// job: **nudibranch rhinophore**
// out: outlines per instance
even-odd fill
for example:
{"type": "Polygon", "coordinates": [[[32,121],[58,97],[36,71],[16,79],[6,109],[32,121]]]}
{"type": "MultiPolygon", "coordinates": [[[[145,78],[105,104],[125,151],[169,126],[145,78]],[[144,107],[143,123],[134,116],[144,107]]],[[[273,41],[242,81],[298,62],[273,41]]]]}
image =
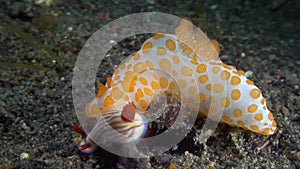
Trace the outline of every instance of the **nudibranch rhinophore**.
{"type": "MultiPolygon", "coordinates": [[[[181,97],[188,101],[188,105],[199,105],[199,113],[206,115],[213,120],[220,120],[228,125],[240,127],[246,130],[249,130],[261,135],[272,135],[276,130],[276,123],[271,112],[266,105],[266,99],[262,96],[262,92],[251,80],[247,79],[243,71],[237,69],[233,66],[227,65],[222,62],[219,57],[220,50],[217,41],[208,39],[200,29],[194,29],[190,21],[183,19],[175,30],[175,34],[157,34],[144,42],[140,50],[133,55],[127,58],[114,72],[111,78],[107,79],[106,85],[98,84],[98,94],[92,101],[86,104],[85,113],[87,117],[97,117],[101,115],[108,119],[108,123],[116,130],[123,134],[125,142],[143,137],[147,129],[144,116],[152,102],[163,93],[171,92],[179,88],[181,97]]],[[[85,143],[81,143],[82,149],[84,148],[85,143]]]]}

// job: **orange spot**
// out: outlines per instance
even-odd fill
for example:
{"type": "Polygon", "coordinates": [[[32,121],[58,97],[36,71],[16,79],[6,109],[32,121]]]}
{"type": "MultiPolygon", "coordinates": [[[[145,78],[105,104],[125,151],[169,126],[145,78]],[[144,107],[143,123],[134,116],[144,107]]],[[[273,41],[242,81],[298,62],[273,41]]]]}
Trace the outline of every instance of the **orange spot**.
{"type": "Polygon", "coordinates": [[[254,85],[254,82],[248,79],[247,78],[246,83],[250,85],[254,85]]]}
{"type": "Polygon", "coordinates": [[[127,69],[131,69],[132,65],[133,64],[128,64],[127,67],[127,69]]]}
{"type": "Polygon", "coordinates": [[[159,62],[159,66],[162,70],[167,71],[167,72],[171,70],[171,62],[167,59],[161,59],[159,62]]]}
{"type": "Polygon", "coordinates": [[[144,97],[143,91],[140,89],[139,90],[138,88],[137,93],[140,97],[144,97]]]}
{"type": "Polygon", "coordinates": [[[181,69],[181,73],[186,76],[192,76],[193,72],[193,71],[190,67],[186,66],[183,66],[181,69]]]}
{"type": "Polygon", "coordinates": [[[146,101],[144,100],[140,100],[140,102],[139,102],[141,107],[143,108],[141,109],[145,109],[143,110],[147,109],[148,105],[146,101]]]}
{"type": "Polygon", "coordinates": [[[172,70],[172,75],[175,76],[177,76],[177,72],[174,70],[173,72],[172,70]]]}
{"type": "Polygon", "coordinates": [[[223,121],[227,123],[231,123],[232,121],[233,120],[229,117],[225,115],[223,115],[222,118],[223,121]]]}
{"type": "Polygon", "coordinates": [[[175,86],[174,82],[171,82],[169,86],[170,91],[171,90],[174,90],[175,88],[175,86]]]}
{"type": "Polygon", "coordinates": [[[154,82],[151,82],[151,86],[154,91],[156,91],[160,89],[159,85],[156,81],[152,81],[154,82]]]}
{"type": "Polygon", "coordinates": [[[128,57],[126,58],[124,63],[128,63],[132,58],[133,57],[128,57]]]}
{"type": "Polygon", "coordinates": [[[220,52],[220,48],[219,43],[215,40],[211,40],[211,43],[218,54],[219,56],[220,52]]]}
{"type": "Polygon", "coordinates": [[[272,121],[274,120],[274,118],[271,112],[269,112],[268,117],[269,120],[272,121]]]}
{"type": "Polygon", "coordinates": [[[154,45],[150,42],[146,42],[143,46],[142,48],[142,52],[145,54],[149,53],[150,51],[151,53],[151,50],[153,46],[154,45]]]}
{"type": "Polygon", "coordinates": [[[220,104],[222,107],[227,108],[230,106],[230,102],[228,98],[226,97],[224,97],[220,99],[220,104]]]}
{"type": "Polygon", "coordinates": [[[138,93],[135,93],[135,99],[137,103],[140,99],[141,98],[138,93]]]}
{"type": "Polygon", "coordinates": [[[226,64],[222,63],[222,66],[227,69],[230,70],[232,69],[231,66],[230,66],[226,64]]]}
{"type": "Polygon", "coordinates": [[[195,94],[197,90],[196,91],[196,87],[192,86],[188,89],[188,90],[190,94],[195,94]]]}
{"type": "Polygon", "coordinates": [[[227,71],[225,70],[221,72],[221,76],[220,74],[222,80],[226,80],[230,78],[230,73],[227,71]]]}
{"type": "Polygon", "coordinates": [[[236,89],[232,90],[231,94],[231,98],[236,101],[241,97],[241,93],[239,89],[236,89]]]}
{"type": "Polygon", "coordinates": [[[176,48],[176,44],[173,40],[169,39],[166,40],[166,45],[169,50],[174,51],[176,48]]]}
{"type": "Polygon", "coordinates": [[[210,62],[211,65],[216,65],[221,66],[223,64],[220,62],[210,62]]]}
{"type": "Polygon", "coordinates": [[[125,68],[125,64],[123,64],[119,66],[119,69],[122,70],[125,68]]]}
{"type": "Polygon", "coordinates": [[[209,83],[207,86],[206,84],[206,89],[209,91],[211,91],[212,87],[211,83],[210,85],[209,83]]]}
{"type": "Polygon", "coordinates": [[[117,70],[116,68],[113,74],[119,74],[120,70],[118,66],[117,70]]]}
{"type": "Polygon", "coordinates": [[[130,71],[126,72],[125,75],[124,79],[121,83],[122,86],[125,92],[132,92],[135,85],[135,79],[136,77],[134,72],[130,71]]]}
{"type": "Polygon", "coordinates": [[[198,94],[197,98],[201,104],[201,102],[204,102],[206,101],[206,97],[205,94],[201,93],[199,94],[198,94]]]}
{"type": "Polygon", "coordinates": [[[195,59],[192,59],[191,62],[192,64],[197,65],[198,63],[199,62],[195,59]]]}
{"type": "Polygon", "coordinates": [[[132,59],[136,61],[140,59],[140,55],[138,53],[133,57],[134,58],[132,59]]]}
{"type": "Polygon", "coordinates": [[[154,77],[152,78],[156,80],[157,78],[157,75],[154,71],[152,75],[154,77]]]}
{"type": "Polygon", "coordinates": [[[179,79],[178,82],[178,86],[181,88],[185,88],[186,86],[186,81],[185,80],[179,79]]]}
{"type": "Polygon", "coordinates": [[[274,120],[272,123],[272,127],[276,128],[276,122],[274,120]]]}
{"type": "Polygon", "coordinates": [[[165,53],[167,53],[165,48],[161,47],[158,47],[157,50],[157,55],[163,56],[167,54],[165,53]]]}
{"type": "Polygon", "coordinates": [[[154,64],[150,61],[148,60],[145,62],[147,67],[152,68],[154,67],[154,64]]]}
{"type": "Polygon", "coordinates": [[[270,131],[270,129],[268,128],[265,129],[259,134],[264,135],[269,135],[270,131]]]}
{"type": "Polygon", "coordinates": [[[234,109],[233,112],[233,116],[237,118],[243,117],[242,116],[243,114],[241,110],[237,108],[238,109],[234,109]]]}
{"type": "Polygon", "coordinates": [[[149,96],[152,96],[153,94],[152,90],[151,90],[148,88],[144,88],[144,93],[149,96]]]}
{"type": "Polygon", "coordinates": [[[116,75],[115,77],[114,75],[114,80],[116,81],[120,80],[120,75],[116,75]]]}
{"type": "Polygon", "coordinates": [[[238,70],[236,73],[241,76],[241,75],[245,75],[245,72],[241,70],[238,70]]]}
{"type": "Polygon", "coordinates": [[[109,96],[106,96],[103,102],[103,106],[106,107],[108,107],[114,104],[114,103],[113,99],[109,96]]]}
{"type": "Polygon", "coordinates": [[[212,69],[212,71],[215,75],[216,74],[220,71],[220,67],[216,66],[215,65],[212,69]]]}
{"type": "Polygon", "coordinates": [[[264,98],[262,98],[261,103],[263,106],[265,103],[266,99],[264,98]]]}
{"type": "Polygon", "coordinates": [[[118,87],[114,87],[111,91],[111,94],[114,99],[118,99],[122,98],[124,94],[118,87]]]}
{"type": "Polygon", "coordinates": [[[152,37],[153,39],[157,40],[165,36],[164,34],[159,33],[157,34],[156,34],[152,37]]]}
{"type": "Polygon", "coordinates": [[[137,73],[141,73],[146,70],[146,64],[142,62],[138,62],[138,63],[134,65],[133,70],[137,73]]]}
{"type": "Polygon", "coordinates": [[[129,99],[129,96],[126,95],[124,98],[125,101],[129,101],[130,97],[129,99]]]}
{"type": "Polygon", "coordinates": [[[258,121],[262,121],[263,120],[263,116],[260,112],[258,115],[257,113],[254,117],[254,119],[258,121]]]}
{"type": "Polygon", "coordinates": [[[203,75],[199,77],[199,82],[202,84],[206,83],[208,80],[208,76],[207,75],[203,75]]]}
{"type": "Polygon", "coordinates": [[[224,86],[222,84],[218,83],[219,84],[214,84],[214,92],[219,93],[223,91],[224,90],[224,86]]]}
{"type": "Polygon", "coordinates": [[[237,123],[240,127],[245,128],[245,123],[241,121],[237,121],[237,123]]]}
{"type": "Polygon", "coordinates": [[[236,85],[240,84],[241,80],[238,76],[233,76],[231,79],[231,83],[232,85],[236,85]]]}
{"type": "Polygon", "coordinates": [[[143,91],[140,89],[139,88],[135,94],[135,99],[137,102],[143,97],[144,97],[143,91]]]}
{"type": "Polygon", "coordinates": [[[148,83],[148,82],[144,77],[140,77],[142,78],[139,78],[139,80],[143,85],[147,85],[148,83]]]}
{"type": "Polygon", "coordinates": [[[259,89],[252,89],[250,93],[250,96],[254,99],[256,99],[260,96],[261,92],[259,89]]]}
{"type": "Polygon", "coordinates": [[[254,131],[259,131],[259,127],[256,125],[251,125],[250,128],[254,131]]]}
{"type": "Polygon", "coordinates": [[[248,106],[247,110],[249,113],[253,113],[257,111],[258,107],[256,104],[250,104],[252,105],[248,106]]]}
{"type": "Polygon", "coordinates": [[[174,56],[173,54],[172,59],[175,64],[179,64],[180,63],[180,59],[179,56],[175,55],[174,56]]]}
{"type": "Polygon", "coordinates": [[[163,88],[167,88],[168,84],[168,80],[166,78],[162,77],[160,79],[160,87],[163,88]]]}
{"type": "Polygon", "coordinates": [[[198,73],[202,73],[206,72],[206,65],[204,64],[199,64],[196,69],[196,70],[198,73]]]}

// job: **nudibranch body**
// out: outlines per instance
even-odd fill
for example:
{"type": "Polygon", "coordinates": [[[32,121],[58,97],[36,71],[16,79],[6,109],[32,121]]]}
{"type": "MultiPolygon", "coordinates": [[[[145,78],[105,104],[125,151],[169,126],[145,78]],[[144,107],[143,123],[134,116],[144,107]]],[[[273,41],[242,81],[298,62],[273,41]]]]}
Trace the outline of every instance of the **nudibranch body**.
{"type": "Polygon", "coordinates": [[[266,106],[266,100],[262,95],[261,90],[250,80],[246,78],[243,71],[236,70],[234,66],[227,65],[221,62],[219,55],[220,50],[216,41],[210,40],[204,35],[200,29],[194,29],[191,22],[183,19],[176,30],[176,35],[162,34],[157,34],[143,43],[141,50],[134,55],[127,58],[115,71],[112,77],[107,79],[106,85],[99,84],[97,96],[90,102],[86,105],[85,112],[88,117],[95,117],[108,114],[113,111],[118,113],[114,115],[119,116],[116,123],[111,123],[113,127],[115,124],[125,126],[131,123],[134,124],[124,132],[125,137],[133,137],[135,128],[143,128],[135,135],[142,138],[145,128],[142,124],[146,121],[143,116],[147,111],[152,102],[163,93],[179,90],[181,98],[187,101],[188,106],[192,108],[199,106],[199,113],[206,115],[213,120],[219,120],[232,126],[238,126],[262,135],[270,135],[274,133],[276,129],[276,123],[272,114],[266,106]],[[135,121],[135,115],[140,116],[140,121],[135,121]]]}

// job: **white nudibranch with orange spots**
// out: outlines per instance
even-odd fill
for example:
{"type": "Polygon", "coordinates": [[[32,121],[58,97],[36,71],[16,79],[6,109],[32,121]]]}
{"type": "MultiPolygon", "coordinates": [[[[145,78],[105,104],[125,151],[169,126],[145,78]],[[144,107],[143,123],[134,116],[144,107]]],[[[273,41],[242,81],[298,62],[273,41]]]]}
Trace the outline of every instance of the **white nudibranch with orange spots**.
{"type": "Polygon", "coordinates": [[[116,69],[111,78],[108,78],[106,85],[99,84],[97,96],[90,102],[86,105],[85,112],[88,117],[96,117],[100,115],[107,115],[111,116],[111,112],[119,112],[113,115],[115,121],[110,123],[113,128],[121,132],[128,141],[132,141],[143,136],[147,127],[141,123],[146,121],[143,116],[147,111],[152,102],[163,93],[173,91],[179,88],[181,97],[186,100],[193,110],[193,105],[197,105],[201,114],[208,115],[213,120],[219,120],[231,126],[237,126],[246,130],[250,130],[261,135],[272,135],[276,130],[276,123],[272,114],[266,106],[266,100],[262,95],[261,90],[250,80],[246,78],[243,71],[238,70],[233,66],[225,65],[219,58],[219,54],[220,50],[218,44],[215,40],[209,40],[200,29],[194,29],[191,22],[184,19],[177,28],[174,35],[166,34],[157,34],[145,42],[140,50],[134,55],[129,57],[116,69]]]}

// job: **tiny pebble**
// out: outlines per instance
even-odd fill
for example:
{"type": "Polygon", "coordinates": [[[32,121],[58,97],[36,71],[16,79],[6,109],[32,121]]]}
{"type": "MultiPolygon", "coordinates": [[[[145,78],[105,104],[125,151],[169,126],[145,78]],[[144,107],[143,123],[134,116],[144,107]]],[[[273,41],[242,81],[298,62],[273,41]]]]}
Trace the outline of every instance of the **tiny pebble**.
{"type": "Polygon", "coordinates": [[[219,7],[218,6],[217,4],[216,4],[215,4],[210,7],[213,11],[214,10],[219,7]]]}
{"type": "Polygon", "coordinates": [[[48,165],[49,164],[49,160],[47,159],[46,159],[42,162],[44,162],[44,164],[48,165]]]}
{"type": "Polygon", "coordinates": [[[253,74],[253,72],[251,71],[247,71],[246,70],[245,75],[247,78],[252,76],[253,74]]]}
{"type": "Polygon", "coordinates": [[[29,158],[29,154],[24,152],[20,154],[20,159],[23,160],[28,159],[29,158]]]}
{"type": "Polygon", "coordinates": [[[117,44],[116,41],[112,40],[110,40],[109,43],[112,44],[117,44]]]}

